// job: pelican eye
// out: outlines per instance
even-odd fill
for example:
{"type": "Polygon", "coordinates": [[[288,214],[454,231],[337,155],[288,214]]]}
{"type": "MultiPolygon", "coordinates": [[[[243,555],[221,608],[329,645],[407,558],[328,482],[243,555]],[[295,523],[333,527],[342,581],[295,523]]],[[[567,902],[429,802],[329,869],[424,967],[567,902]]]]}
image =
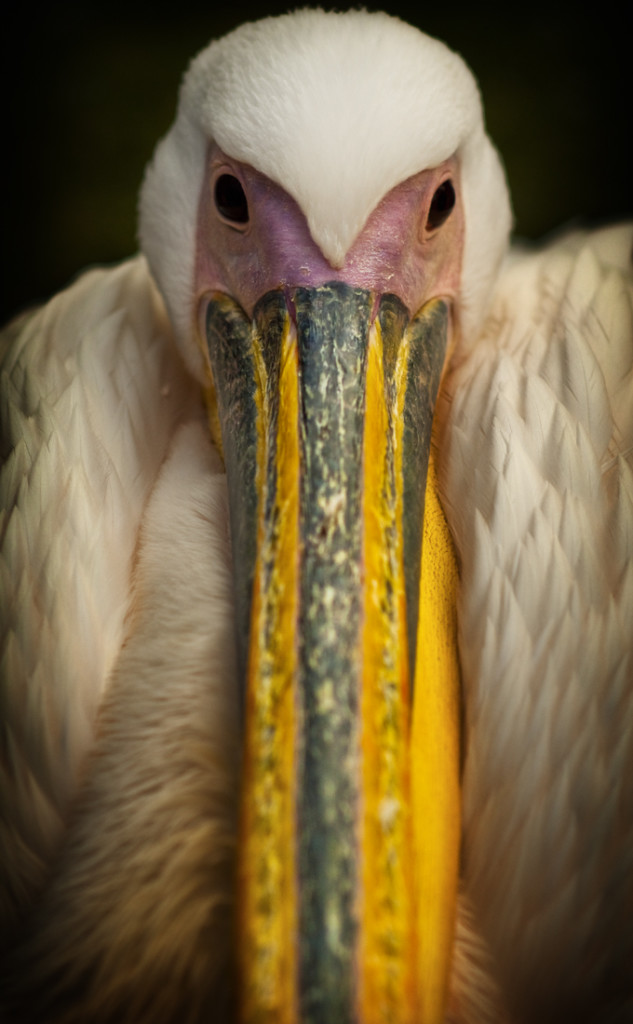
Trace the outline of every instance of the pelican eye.
{"type": "Polygon", "coordinates": [[[447,179],[439,185],[433,196],[429,210],[426,225],[427,231],[433,231],[440,227],[446,221],[454,207],[456,199],[454,187],[451,180],[447,179]]]}
{"type": "Polygon", "coordinates": [[[249,212],[247,199],[241,183],[238,178],[230,174],[220,174],[215,183],[214,193],[215,205],[220,215],[226,220],[239,225],[246,225],[249,220],[249,212]]]}

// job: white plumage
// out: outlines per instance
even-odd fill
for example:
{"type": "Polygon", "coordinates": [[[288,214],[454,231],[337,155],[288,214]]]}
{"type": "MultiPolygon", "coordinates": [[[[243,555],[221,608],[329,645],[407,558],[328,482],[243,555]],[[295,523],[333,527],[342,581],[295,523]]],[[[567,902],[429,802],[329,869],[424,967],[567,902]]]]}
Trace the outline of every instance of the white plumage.
{"type": "Polygon", "coordinates": [[[280,184],[298,202],[316,242],[335,268],[339,266],[373,210],[390,189],[425,167],[435,167],[457,152],[468,216],[460,313],[470,336],[480,322],[507,241],[511,217],[505,178],[496,151],[486,134],[476,82],[463,61],[444,44],[383,13],[367,17],[351,11],[325,20],[319,10],[302,10],[287,20],[272,17],[246,26],[213,43],[194,60],[181,88],[178,116],[147,169],[140,200],[140,240],[166,301],[188,365],[200,375],[200,353],[191,341],[191,322],[195,315],[194,272],[198,203],[209,137],[234,158],[252,165],[280,184]],[[418,97],[425,96],[423,115],[418,97]]]}
{"type": "MultiPolygon", "coordinates": [[[[201,932],[219,929],[212,946],[221,967],[227,963],[227,900],[233,856],[238,737],[225,477],[203,427],[202,404],[175,351],[162,303],[141,256],[113,271],[92,271],[26,322],[3,362],[3,407],[9,443],[20,438],[3,466],[2,575],[3,593],[2,686],[5,757],[2,768],[2,947],[6,954],[20,932],[20,919],[45,887],[47,899],[25,948],[29,988],[40,972],[52,1000],[50,977],[60,961],[70,984],[97,959],[103,973],[74,1012],[78,1022],[113,1013],[159,1020],[177,1017],[181,972],[201,992],[217,973],[201,948],[201,932]],[[67,829],[70,809],[83,781],[84,793],[72,820],[59,872],[49,887],[50,873],[67,829]]],[[[52,1009],[37,1011],[50,1020],[52,1009]]]]}
{"type": "MultiPolygon", "coordinates": [[[[0,949],[12,951],[10,971],[0,976],[36,1021],[222,1021],[230,971],[231,891],[239,750],[225,477],[205,428],[201,396],[177,352],[169,319],[143,256],[110,271],[94,271],[8,332],[2,363],[2,457],[0,529],[2,760],[0,764],[0,949]]],[[[481,176],[465,199],[467,217],[477,188],[487,196],[487,219],[501,201],[499,220],[482,242],[468,219],[465,263],[466,331],[443,384],[436,423],[441,495],[461,563],[460,648],[465,700],[464,781],[464,897],[456,946],[451,1021],[571,1020],[613,1024],[633,1018],[633,525],[633,289],[630,226],[566,238],[540,253],[514,253],[502,267],[484,325],[469,333],[501,254],[508,221],[496,157],[480,127],[475,85],[461,63],[428,39],[423,45],[464,91],[464,124],[425,163],[417,143],[368,179],[352,223],[329,242],[326,221],[340,223],[340,211],[324,208],[328,179],[305,184],[299,165],[276,170],[263,138],[252,140],[252,111],[237,136],[230,135],[238,35],[198,57],[182,102],[199,108],[207,61],[222,79],[229,102],[200,118],[231,156],[249,161],[288,188],[308,217],[315,239],[337,260],[382,195],[405,177],[451,155],[470,131],[469,100],[482,157],[481,176]],[[227,65],[213,63],[214,49],[225,46],[227,65]]],[[[190,334],[196,213],[206,142],[178,148],[189,129],[180,122],[160,150],[144,191],[143,240],[162,285],[187,363],[195,368],[197,356],[190,334]],[[156,183],[160,163],[189,210],[178,223],[156,183]],[[182,191],[177,160],[186,163],[190,184],[182,191]]],[[[244,31],[242,41],[283,28],[282,66],[305,18],[317,29],[332,17],[306,12],[244,31]]],[[[379,36],[408,44],[410,28],[381,20],[379,36]]],[[[349,50],[358,27],[375,21],[347,14],[341,45],[349,50]]],[[[238,70],[245,96],[253,91],[248,61],[238,70]]],[[[283,131],[292,135],[293,119],[283,107],[283,131]]],[[[368,160],[364,138],[358,164],[368,160]]]]}
{"type": "Polygon", "coordinates": [[[633,939],[631,872],[633,787],[633,650],[632,476],[633,320],[630,260],[632,230],[621,228],[566,239],[537,254],[518,257],[505,270],[476,349],[452,374],[445,390],[440,454],[444,505],[462,560],[460,652],[466,698],[467,742],[464,776],[464,854],[467,883],[484,930],[516,1001],[536,1020],[626,1021],[633,1011],[633,992],[629,966],[633,939]]]}

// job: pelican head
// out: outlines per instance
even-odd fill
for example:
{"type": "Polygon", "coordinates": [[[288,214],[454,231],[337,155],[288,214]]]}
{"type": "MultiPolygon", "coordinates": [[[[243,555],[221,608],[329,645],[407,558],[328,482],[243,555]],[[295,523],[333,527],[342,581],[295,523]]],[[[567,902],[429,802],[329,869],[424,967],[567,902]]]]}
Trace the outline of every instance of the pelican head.
{"type": "MultiPolygon", "coordinates": [[[[245,738],[242,809],[239,914],[242,1013],[245,1020],[414,1020],[422,1005],[430,1020],[441,1014],[449,957],[457,856],[456,829],[419,818],[418,778],[431,771],[439,803],[455,804],[456,757],[429,769],[414,730],[414,755],[409,748],[413,718],[428,721],[426,678],[419,668],[426,597],[421,557],[426,482],[434,401],[448,354],[458,338],[466,345],[482,315],[509,236],[510,209],[503,171],[485,131],[477,88],[463,61],[442,44],[387,15],[310,11],[245,25],[195,58],[183,83],[177,117],[148,169],[141,197],[141,244],[165,298],[183,357],[209,396],[213,434],[224,455],[228,477],[245,738]]],[[[455,711],[437,729],[455,733],[455,711]]]]}

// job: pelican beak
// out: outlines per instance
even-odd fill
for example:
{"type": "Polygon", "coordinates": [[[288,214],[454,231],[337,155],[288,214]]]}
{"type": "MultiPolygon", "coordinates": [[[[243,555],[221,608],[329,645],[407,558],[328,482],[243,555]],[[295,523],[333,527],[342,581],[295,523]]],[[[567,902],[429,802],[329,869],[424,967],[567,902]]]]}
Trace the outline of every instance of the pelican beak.
{"type": "Polygon", "coordinates": [[[244,681],[245,742],[240,847],[238,928],[241,1020],[266,1024],[440,1021],[443,1017],[455,911],[459,824],[458,763],[458,683],[451,618],[454,566],[436,509],[427,507],[435,492],[426,486],[433,410],[446,350],[449,313],[446,303],[434,299],[413,318],[398,298],[334,283],[316,288],[269,292],[259,301],[250,320],[228,295],[214,293],[206,308],[206,333],[228,477],[237,602],[238,638],[244,681]]]}

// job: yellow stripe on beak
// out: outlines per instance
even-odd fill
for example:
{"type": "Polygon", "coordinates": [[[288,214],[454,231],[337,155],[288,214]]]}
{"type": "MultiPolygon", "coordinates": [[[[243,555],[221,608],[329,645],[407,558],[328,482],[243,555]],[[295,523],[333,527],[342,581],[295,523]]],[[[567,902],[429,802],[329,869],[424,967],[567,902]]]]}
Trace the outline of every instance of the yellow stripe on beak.
{"type": "Polygon", "coordinates": [[[409,717],[410,687],[402,540],[402,415],[406,382],[406,339],[400,347],[394,378],[395,394],[391,412],[386,401],[382,333],[379,320],[375,320],[369,335],[366,380],[366,413],[363,446],[363,601],[361,741],[363,779],[361,836],[362,890],[360,911],[359,1018],[364,1024],[408,1023],[414,1021],[413,990],[414,908],[410,897],[412,876],[410,831],[409,752],[409,717]]]}
{"type": "MultiPolygon", "coordinates": [[[[295,736],[296,622],[298,598],[299,502],[298,386],[296,334],[287,316],[283,333],[279,385],[279,416],[288,427],[278,432],[275,445],[276,481],[273,517],[258,516],[259,534],[253,593],[250,654],[248,668],[242,818],[240,833],[240,893],[239,956],[242,963],[241,1019],[260,1024],[291,1024],[297,1020],[295,813],[295,736]],[[276,533],[274,524],[283,521],[283,529],[276,533]]],[[[267,501],[265,460],[269,456],[270,416],[267,399],[267,375],[256,335],[254,339],[258,411],[258,491],[262,505],[267,501]]]]}
{"type": "Polygon", "coordinates": [[[419,1020],[425,1024],[442,1024],[446,1006],[455,927],[461,826],[460,771],[460,677],[457,647],[456,601],[458,574],[453,544],[438,497],[435,464],[431,450],[425,498],[415,689],[411,743],[413,836],[417,929],[416,974],[419,1020]]]}
{"type": "Polygon", "coordinates": [[[452,542],[438,498],[435,465],[431,454],[425,497],[413,712],[411,724],[409,710],[410,688],[402,536],[402,449],[403,411],[407,381],[408,339],[405,332],[393,377],[392,416],[385,401],[385,377],[380,323],[376,320],[369,338],[366,390],[368,411],[364,436],[364,608],[362,730],[363,780],[361,947],[359,970],[359,1019],[365,1024],[442,1024],[447,998],[455,926],[460,832],[459,751],[460,693],[456,614],[457,569],[452,542]],[[393,459],[388,458],[388,445],[393,445],[393,459]]]}

